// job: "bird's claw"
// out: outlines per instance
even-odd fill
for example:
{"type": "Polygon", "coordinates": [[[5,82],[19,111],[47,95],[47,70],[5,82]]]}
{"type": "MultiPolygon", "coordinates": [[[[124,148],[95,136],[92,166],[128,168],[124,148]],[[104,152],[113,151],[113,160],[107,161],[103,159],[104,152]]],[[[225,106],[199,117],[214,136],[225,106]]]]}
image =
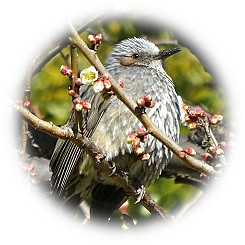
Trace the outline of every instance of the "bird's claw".
{"type": "Polygon", "coordinates": [[[116,171],[116,164],[113,162],[112,161],[110,166],[111,174],[110,172],[109,176],[115,175],[114,174],[116,171]]]}
{"type": "Polygon", "coordinates": [[[145,187],[142,185],[141,185],[137,188],[136,192],[136,196],[137,196],[135,203],[136,204],[140,202],[143,198],[145,194],[145,187]]]}

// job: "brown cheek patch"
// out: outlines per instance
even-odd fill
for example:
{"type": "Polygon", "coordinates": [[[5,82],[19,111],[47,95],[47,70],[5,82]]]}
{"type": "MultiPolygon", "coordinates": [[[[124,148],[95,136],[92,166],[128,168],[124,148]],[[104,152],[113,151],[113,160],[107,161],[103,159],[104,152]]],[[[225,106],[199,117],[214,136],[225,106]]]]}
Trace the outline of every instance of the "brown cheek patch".
{"type": "Polygon", "coordinates": [[[136,61],[137,60],[131,57],[121,57],[119,60],[120,64],[125,66],[129,66],[134,64],[136,61]]]}

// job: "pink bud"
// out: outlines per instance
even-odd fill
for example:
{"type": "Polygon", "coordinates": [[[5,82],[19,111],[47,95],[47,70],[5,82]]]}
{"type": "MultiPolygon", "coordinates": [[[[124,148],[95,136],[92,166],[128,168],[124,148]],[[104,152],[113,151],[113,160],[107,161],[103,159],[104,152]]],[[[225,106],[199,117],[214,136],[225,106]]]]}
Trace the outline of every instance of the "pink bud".
{"type": "Polygon", "coordinates": [[[203,109],[202,108],[198,108],[195,110],[197,115],[200,116],[205,116],[205,113],[203,109]]]}
{"type": "Polygon", "coordinates": [[[138,98],[136,102],[138,106],[140,106],[144,107],[145,105],[145,100],[141,98],[139,98],[139,100],[138,98]]]}
{"type": "Polygon", "coordinates": [[[151,108],[155,106],[155,102],[153,101],[151,101],[149,106],[147,107],[151,108]]]}
{"type": "Polygon", "coordinates": [[[140,138],[136,137],[132,140],[132,145],[135,146],[139,146],[141,141],[140,142],[140,138]]]}
{"type": "Polygon", "coordinates": [[[112,85],[110,80],[108,79],[104,79],[103,82],[105,89],[107,90],[111,89],[111,87],[112,85]]]}
{"type": "Polygon", "coordinates": [[[118,85],[122,88],[124,88],[124,82],[120,81],[119,80],[118,85]]]}
{"type": "Polygon", "coordinates": [[[83,109],[87,110],[91,109],[91,103],[87,102],[88,101],[83,101],[82,103],[83,109]]]}
{"type": "Polygon", "coordinates": [[[148,94],[147,96],[146,94],[144,98],[145,102],[149,102],[152,101],[152,96],[148,94]]]}
{"type": "Polygon", "coordinates": [[[133,149],[136,155],[141,155],[143,153],[143,149],[140,147],[138,146],[133,149]]]}
{"type": "Polygon", "coordinates": [[[144,161],[145,161],[150,159],[150,155],[146,153],[145,153],[141,155],[140,154],[140,159],[144,161]]]}
{"type": "Polygon", "coordinates": [[[137,130],[138,136],[143,136],[147,135],[147,133],[144,129],[140,128],[137,130]]]}
{"type": "Polygon", "coordinates": [[[129,136],[130,138],[134,138],[138,136],[138,133],[134,131],[130,133],[129,136]]]}
{"type": "Polygon", "coordinates": [[[91,44],[95,44],[96,42],[95,36],[93,35],[88,35],[88,39],[91,44]]]}
{"type": "Polygon", "coordinates": [[[99,93],[103,91],[104,89],[104,85],[103,81],[99,80],[98,80],[94,82],[93,85],[93,89],[95,93],[99,93]]]}
{"type": "Polygon", "coordinates": [[[189,110],[188,113],[189,117],[192,118],[196,118],[197,116],[196,112],[194,111],[196,110],[189,110]]]}
{"type": "Polygon", "coordinates": [[[179,157],[181,158],[185,158],[186,154],[187,154],[185,150],[181,150],[179,153],[179,157]]]}
{"type": "Polygon", "coordinates": [[[210,122],[210,123],[214,125],[217,124],[222,121],[223,117],[222,115],[215,115],[211,117],[210,122]]]}
{"type": "Polygon", "coordinates": [[[197,155],[196,154],[196,151],[192,148],[187,148],[186,151],[187,154],[193,156],[197,155]]]}
{"type": "Polygon", "coordinates": [[[75,110],[78,111],[82,111],[83,107],[82,103],[78,103],[76,104],[75,105],[75,110]]]}
{"type": "Polygon", "coordinates": [[[208,150],[211,154],[215,154],[217,149],[218,148],[212,146],[208,148],[208,150]]]}
{"type": "Polygon", "coordinates": [[[183,111],[187,111],[189,108],[182,100],[181,105],[183,111]]]}
{"type": "Polygon", "coordinates": [[[137,138],[138,135],[137,132],[131,132],[128,137],[127,143],[130,144],[134,144],[132,143],[135,138],[137,138]]]}
{"type": "Polygon", "coordinates": [[[77,93],[73,90],[69,90],[69,92],[68,92],[70,96],[73,96],[77,93]]]}
{"type": "Polygon", "coordinates": [[[30,106],[30,101],[28,100],[27,99],[24,103],[24,107],[26,108],[30,106]]]}
{"type": "Polygon", "coordinates": [[[224,153],[224,152],[221,148],[217,148],[216,150],[216,154],[219,155],[225,154],[224,153]]]}
{"type": "Polygon", "coordinates": [[[189,123],[188,126],[189,129],[191,130],[196,129],[197,125],[194,121],[193,123],[189,123]]]}
{"type": "Polygon", "coordinates": [[[97,43],[101,41],[102,39],[102,34],[98,34],[94,37],[97,43]]]}
{"type": "Polygon", "coordinates": [[[187,115],[185,115],[184,119],[186,122],[190,122],[191,120],[189,116],[187,115]]]}
{"type": "Polygon", "coordinates": [[[209,153],[204,153],[203,155],[204,159],[208,161],[212,159],[214,157],[209,153]]]}
{"type": "Polygon", "coordinates": [[[66,75],[70,77],[72,74],[72,70],[68,67],[64,65],[63,64],[60,68],[60,72],[64,75],[66,75]]]}

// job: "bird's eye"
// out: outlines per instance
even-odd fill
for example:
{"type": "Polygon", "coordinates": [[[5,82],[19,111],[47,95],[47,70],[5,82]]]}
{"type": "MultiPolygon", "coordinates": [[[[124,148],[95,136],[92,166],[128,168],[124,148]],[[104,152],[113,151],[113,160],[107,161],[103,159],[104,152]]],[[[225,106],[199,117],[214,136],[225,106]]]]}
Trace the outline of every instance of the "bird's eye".
{"type": "Polygon", "coordinates": [[[132,55],[132,58],[136,59],[139,58],[139,54],[136,53],[132,55]]]}

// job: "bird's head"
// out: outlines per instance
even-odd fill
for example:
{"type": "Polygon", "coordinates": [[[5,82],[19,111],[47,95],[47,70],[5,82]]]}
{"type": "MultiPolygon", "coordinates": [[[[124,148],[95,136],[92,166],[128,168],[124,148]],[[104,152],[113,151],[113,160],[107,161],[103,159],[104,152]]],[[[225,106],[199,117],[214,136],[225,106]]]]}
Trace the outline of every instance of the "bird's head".
{"type": "Polygon", "coordinates": [[[174,54],[180,51],[180,48],[175,48],[167,49],[160,51],[157,46],[153,43],[143,38],[130,38],[120,42],[112,51],[107,60],[106,65],[107,67],[111,67],[126,66],[124,67],[133,66],[140,66],[151,67],[153,68],[161,65],[161,61],[174,54]]]}

